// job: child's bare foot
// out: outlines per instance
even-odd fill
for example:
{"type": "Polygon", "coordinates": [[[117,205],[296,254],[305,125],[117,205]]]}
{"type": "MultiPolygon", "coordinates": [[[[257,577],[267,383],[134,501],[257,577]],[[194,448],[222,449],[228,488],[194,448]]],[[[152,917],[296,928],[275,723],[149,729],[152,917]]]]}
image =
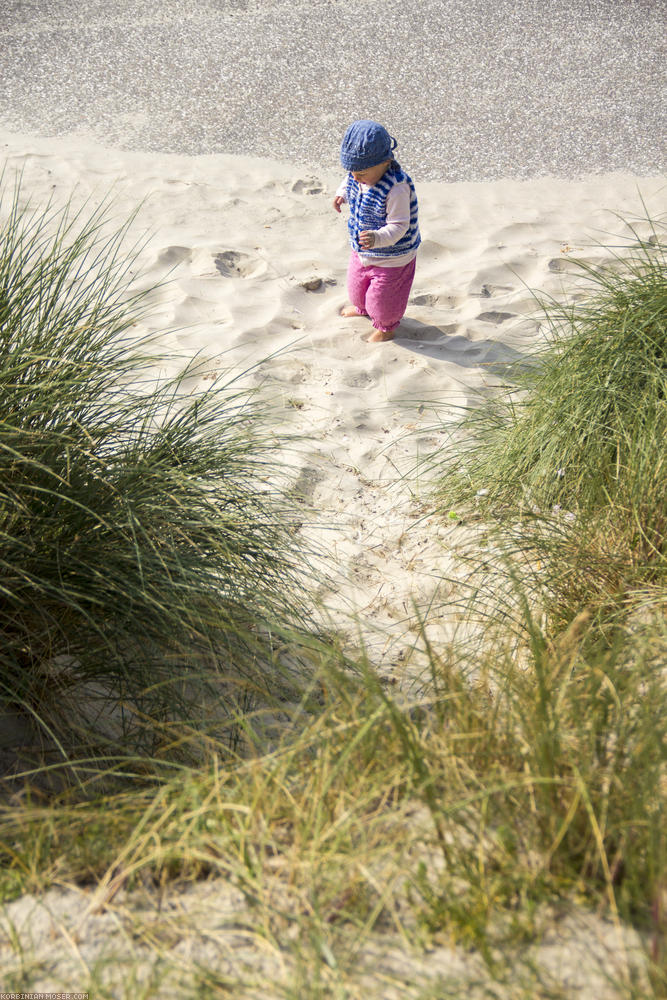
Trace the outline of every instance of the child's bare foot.
{"type": "Polygon", "coordinates": [[[350,305],[342,308],[339,314],[343,317],[357,317],[361,315],[356,307],[350,305]]]}
{"type": "Polygon", "coordinates": [[[375,329],[369,338],[369,342],[383,342],[390,341],[394,339],[394,331],[387,331],[383,330],[375,329]]]}

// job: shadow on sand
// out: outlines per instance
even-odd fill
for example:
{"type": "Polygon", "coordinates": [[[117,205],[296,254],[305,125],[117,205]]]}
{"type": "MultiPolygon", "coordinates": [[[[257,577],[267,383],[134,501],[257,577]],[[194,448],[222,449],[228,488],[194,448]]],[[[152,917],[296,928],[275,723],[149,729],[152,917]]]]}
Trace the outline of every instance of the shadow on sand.
{"type": "Polygon", "coordinates": [[[461,324],[445,325],[441,327],[422,323],[414,319],[406,318],[401,321],[393,343],[402,348],[419,355],[455,364],[461,367],[475,368],[483,366],[497,374],[505,374],[514,369],[530,366],[534,361],[533,357],[522,353],[498,340],[471,340],[460,332],[462,328],[461,324]]]}

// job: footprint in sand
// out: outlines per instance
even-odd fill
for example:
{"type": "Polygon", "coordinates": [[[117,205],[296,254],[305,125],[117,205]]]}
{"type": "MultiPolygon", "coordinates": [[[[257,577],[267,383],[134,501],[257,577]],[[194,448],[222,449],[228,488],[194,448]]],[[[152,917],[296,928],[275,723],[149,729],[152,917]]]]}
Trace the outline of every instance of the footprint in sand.
{"type": "Polygon", "coordinates": [[[291,192],[298,194],[314,195],[321,194],[324,190],[323,186],[319,180],[315,178],[309,178],[296,180],[291,187],[291,192]]]}
{"type": "Polygon", "coordinates": [[[471,294],[481,298],[489,298],[503,295],[514,290],[514,286],[506,285],[496,285],[488,282],[482,284],[479,292],[471,292],[471,294]]]}
{"type": "Polygon", "coordinates": [[[352,388],[365,388],[374,386],[377,382],[377,379],[369,373],[364,371],[360,371],[345,376],[342,381],[345,386],[352,388]]]}
{"type": "Polygon", "coordinates": [[[174,268],[183,263],[192,263],[193,255],[192,249],[181,246],[170,246],[161,251],[157,259],[157,263],[162,266],[174,268]]]}
{"type": "Polygon", "coordinates": [[[478,320],[496,325],[499,325],[514,317],[514,313],[495,311],[490,311],[479,314],[477,317],[478,320]]]}
{"type": "Polygon", "coordinates": [[[308,499],[312,499],[315,491],[318,485],[325,480],[326,476],[322,470],[309,466],[305,466],[300,471],[291,491],[292,495],[299,501],[304,501],[308,499]]]}
{"type": "Polygon", "coordinates": [[[450,295],[424,294],[419,294],[412,297],[412,302],[416,305],[434,307],[438,306],[450,309],[455,309],[465,301],[464,296],[450,295]]]}
{"type": "Polygon", "coordinates": [[[266,271],[267,266],[264,261],[239,251],[227,250],[214,255],[214,262],[217,270],[224,277],[235,277],[250,278],[258,276],[266,271]]]}

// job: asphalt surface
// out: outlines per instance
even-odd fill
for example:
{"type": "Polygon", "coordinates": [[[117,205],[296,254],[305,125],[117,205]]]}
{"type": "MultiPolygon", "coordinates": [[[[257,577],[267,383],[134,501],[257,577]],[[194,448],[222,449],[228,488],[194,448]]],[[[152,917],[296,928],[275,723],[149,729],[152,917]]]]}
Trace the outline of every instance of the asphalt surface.
{"type": "Polygon", "coordinates": [[[75,134],[121,148],[193,154],[226,153],[271,157],[296,163],[304,170],[337,169],[340,139],[350,121],[364,116],[381,120],[399,140],[398,159],[419,180],[474,181],[556,175],[569,178],[618,169],[650,176],[665,171],[667,100],[667,0],[263,0],[0,0],[0,128],[49,136],[75,134]]]}

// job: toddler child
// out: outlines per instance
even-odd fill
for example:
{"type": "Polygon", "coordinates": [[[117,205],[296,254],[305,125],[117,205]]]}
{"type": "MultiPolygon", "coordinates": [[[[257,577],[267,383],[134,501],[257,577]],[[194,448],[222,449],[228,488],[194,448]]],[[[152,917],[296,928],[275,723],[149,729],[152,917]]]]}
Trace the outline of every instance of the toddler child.
{"type": "Polygon", "coordinates": [[[350,242],[352,250],[348,270],[348,293],[352,305],[340,311],[343,316],[365,315],[371,319],[375,329],[368,340],[375,342],[391,340],[404,314],[414,277],[417,250],[421,241],[418,225],[418,204],[413,182],[391,155],[397,143],[383,126],[373,120],[359,120],[350,125],[345,134],[341,148],[341,163],[348,173],[336,192],[332,207],[340,213],[342,204],[347,203],[350,209],[348,224],[350,242]]]}

